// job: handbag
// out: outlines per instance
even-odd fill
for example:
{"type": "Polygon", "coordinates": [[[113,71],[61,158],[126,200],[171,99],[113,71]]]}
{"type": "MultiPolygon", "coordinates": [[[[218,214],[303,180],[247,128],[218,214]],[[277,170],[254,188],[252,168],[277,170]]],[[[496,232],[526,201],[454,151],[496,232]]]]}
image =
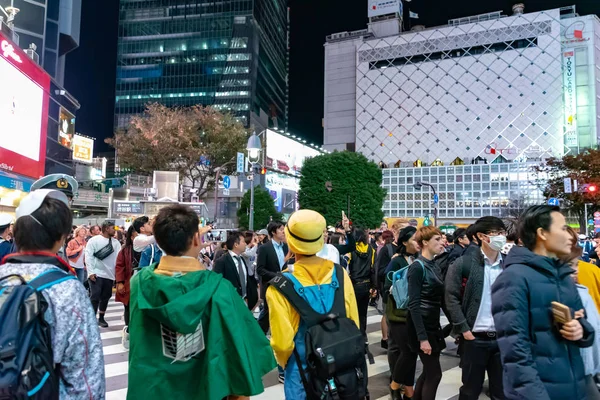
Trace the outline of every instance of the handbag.
{"type": "Polygon", "coordinates": [[[114,248],[112,244],[112,238],[110,238],[108,244],[95,252],[93,254],[94,257],[97,258],[102,261],[114,253],[114,248]]]}
{"type": "MultiPolygon", "coordinates": [[[[78,258],[81,253],[81,251],[78,252],[73,254],[69,256],[68,257],[69,260],[74,260],[78,258]]],[[[78,242],[77,242],[78,244],[80,243],[78,242]]]]}

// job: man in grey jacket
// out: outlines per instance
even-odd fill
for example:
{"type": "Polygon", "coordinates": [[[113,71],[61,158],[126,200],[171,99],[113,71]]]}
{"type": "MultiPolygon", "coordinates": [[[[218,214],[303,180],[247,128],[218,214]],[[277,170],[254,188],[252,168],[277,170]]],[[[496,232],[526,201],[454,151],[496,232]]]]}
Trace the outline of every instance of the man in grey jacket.
{"type": "Polygon", "coordinates": [[[463,385],[460,389],[459,400],[478,400],[484,383],[486,369],[488,374],[490,385],[490,393],[492,400],[504,399],[502,380],[502,367],[492,312],[491,289],[494,282],[502,271],[502,258],[500,251],[506,242],[505,226],[499,218],[489,216],[478,219],[473,228],[474,238],[478,246],[472,246],[450,266],[446,278],[446,287],[445,300],[449,318],[453,325],[453,333],[459,336],[463,385]]]}

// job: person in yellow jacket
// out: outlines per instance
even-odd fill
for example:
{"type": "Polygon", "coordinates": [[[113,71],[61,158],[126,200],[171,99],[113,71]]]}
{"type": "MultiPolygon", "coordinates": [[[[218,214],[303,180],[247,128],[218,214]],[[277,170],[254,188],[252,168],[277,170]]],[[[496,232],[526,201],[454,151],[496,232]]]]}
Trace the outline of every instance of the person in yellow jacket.
{"type": "Polygon", "coordinates": [[[578,265],[578,283],[588,288],[590,294],[598,311],[600,312],[600,268],[593,264],[586,262],[582,260],[579,260],[578,265]]]}
{"type": "MultiPolygon", "coordinates": [[[[286,238],[291,251],[296,255],[296,260],[291,273],[287,272],[286,276],[293,281],[295,288],[303,288],[298,292],[311,306],[317,312],[323,314],[329,312],[333,305],[335,292],[339,287],[333,262],[315,256],[323,247],[323,233],[326,227],[326,221],[322,215],[312,210],[300,210],[291,215],[285,228],[286,238]]],[[[284,386],[285,398],[291,400],[304,400],[306,395],[293,354],[295,348],[306,368],[304,334],[307,328],[300,320],[300,316],[283,295],[273,287],[268,287],[266,295],[270,310],[271,344],[278,364],[285,368],[285,380],[284,386]]],[[[353,286],[348,275],[345,271],[343,285],[346,316],[359,326],[358,310],[353,286]]]]}

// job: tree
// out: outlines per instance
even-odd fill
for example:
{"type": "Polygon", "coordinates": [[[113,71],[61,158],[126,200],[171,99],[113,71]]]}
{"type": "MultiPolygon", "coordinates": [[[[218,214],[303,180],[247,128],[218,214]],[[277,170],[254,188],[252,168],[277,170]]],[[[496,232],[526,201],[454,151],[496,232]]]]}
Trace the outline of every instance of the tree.
{"type": "Polygon", "coordinates": [[[343,209],[355,226],[368,227],[378,227],[383,219],[382,205],[387,191],[381,187],[382,181],[382,173],[376,164],[370,161],[362,154],[349,152],[335,152],[330,154],[324,154],[306,160],[302,168],[298,198],[301,208],[315,210],[322,214],[331,226],[342,219],[341,213],[343,209]]]}
{"type": "MultiPolygon", "coordinates": [[[[254,226],[255,230],[259,230],[265,228],[271,220],[283,220],[283,215],[277,211],[274,204],[274,200],[271,196],[268,190],[264,189],[259,186],[255,186],[254,197],[254,226]]],[[[241,201],[237,214],[240,228],[246,230],[249,228],[250,197],[251,193],[249,189],[244,195],[241,201]]]]}
{"type": "Polygon", "coordinates": [[[586,202],[593,205],[587,209],[592,213],[598,206],[600,202],[600,198],[597,192],[591,193],[585,191],[583,185],[588,184],[593,184],[597,186],[600,184],[600,150],[589,149],[577,155],[569,155],[565,156],[561,159],[557,158],[551,158],[547,160],[545,164],[537,167],[538,179],[546,182],[544,190],[544,195],[549,198],[556,198],[564,200],[561,203],[562,208],[577,216],[582,227],[588,222],[584,220],[584,210],[586,202]],[[578,182],[579,190],[568,193],[564,192],[564,178],[570,178],[578,182]]]}
{"type": "Polygon", "coordinates": [[[172,108],[156,103],[147,105],[143,114],[132,117],[128,128],[116,132],[113,138],[105,141],[116,149],[120,166],[142,174],[150,174],[157,170],[179,171],[183,184],[199,190],[199,197],[214,189],[216,172],[220,167],[222,176],[234,170],[237,151],[244,151],[248,135],[244,127],[230,114],[224,114],[210,107],[196,106],[186,108],[180,107],[172,108]]]}

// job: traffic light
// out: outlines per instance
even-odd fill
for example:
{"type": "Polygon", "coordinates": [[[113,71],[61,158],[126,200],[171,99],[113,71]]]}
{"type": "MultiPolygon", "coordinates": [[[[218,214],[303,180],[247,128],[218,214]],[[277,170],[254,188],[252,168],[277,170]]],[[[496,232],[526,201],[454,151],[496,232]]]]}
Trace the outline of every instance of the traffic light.
{"type": "Polygon", "coordinates": [[[260,171],[261,175],[265,175],[267,171],[267,169],[263,167],[260,171]]]}
{"type": "Polygon", "coordinates": [[[593,193],[597,192],[597,186],[592,184],[588,188],[588,192],[593,193]]]}
{"type": "Polygon", "coordinates": [[[598,193],[598,186],[595,184],[585,184],[581,185],[579,190],[583,193],[594,194],[598,193]]]}

